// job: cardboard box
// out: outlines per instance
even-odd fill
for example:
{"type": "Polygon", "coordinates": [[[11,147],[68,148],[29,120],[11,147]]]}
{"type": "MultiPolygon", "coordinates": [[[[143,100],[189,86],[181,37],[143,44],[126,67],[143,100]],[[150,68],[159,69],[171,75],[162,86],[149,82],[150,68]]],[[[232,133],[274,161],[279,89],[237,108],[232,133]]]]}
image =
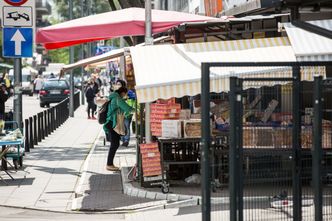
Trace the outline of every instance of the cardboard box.
{"type": "Polygon", "coordinates": [[[201,120],[199,119],[192,119],[190,120],[185,120],[183,121],[184,135],[185,138],[194,138],[201,137],[201,120]]]}
{"type": "Polygon", "coordinates": [[[162,120],[162,137],[169,138],[181,138],[182,136],[182,121],[180,120],[162,120]]]}
{"type": "Polygon", "coordinates": [[[184,109],[180,111],[180,119],[183,120],[189,120],[191,116],[191,110],[189,109],[184,109]]]}

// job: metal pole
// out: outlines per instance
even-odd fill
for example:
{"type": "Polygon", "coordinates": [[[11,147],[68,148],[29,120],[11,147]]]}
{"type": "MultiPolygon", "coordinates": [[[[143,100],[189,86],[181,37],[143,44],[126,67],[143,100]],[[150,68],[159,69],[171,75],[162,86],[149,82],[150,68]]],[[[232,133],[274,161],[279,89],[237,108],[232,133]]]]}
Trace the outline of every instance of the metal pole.
{"type": "MultiPolygon", "coordinates": [[[[69,111],[69,115],[70,117],[74,117],[74,80],[73,71],[70,71],[70,96],[69,111]]],[[[69,0],[69,20],[72,20],[73,18],[73,0],[69,0]]],[[[74,61],[74,47],[70,47],[70,59],[69,63],[73,63],[74,61]]]]}
{"type": "Polygon", "coordinates": [[[314,82],[314,113],[313,132],[314,144],[312,162],[312,179],[314,190],[314,199],[315,217],[315,221],[323,221],[322,212],[322,201],[323,203],[322,196],[322,167],[321,165],[322,159],[322,109],[323,105],[322,104],[323,100],[322,95],[322,76],[318,77],[315,77],[314,82]]]}
{"type": "Polygon", "coordinates": [[[236,117],[235,113],[236,107],[236,92],[235,94],[236,82],[237,78],[231,76],[230,81],[230,90],[229,94],[230,104],[230,138],[229,159],[229,185],[230,207],[230,221],[236,221],[237,219],[237,193],[235,185],[236,185],[236,151],[235,153],[236,147],[236,117]]]}
{"type": "MultiPolygon", "coordinates": [[[[124,55],[120,57],[120,78],[123,79],[125,78],[125,62],[126,64],[125,58],[126,56],[124,55]]],[[[120,48],[123,48],[125,44],[125,41],[123,37],[120,37],[120,48]]]]}
{"type": "Polygon", "coordinates": [[[301,174],[301,136],[300,138],[301,130],[301,121],[300,106],[301,102],[300,97],[301,86],[300,71],[300,66],[293,66],[293,79],[294,77],[292,94],[293,98],[293,107],[292,111],[293,117],[293,128],[292,132],[293,136],[292,138],[293,150],[292,149],[293,155],[293,171],[292,169],[293,177],[293,217],[294,221],[302,220],[302,197],[301,174]]]}
{"type": "MultiPolygon", "coordinates": [[[[84,86],[83,81],[84,83],[84,69],[85,68],[81,67],[81,93],[82,91],[81,96],[81,102],[83,106],[85,103],[85,99],[84,86]]],[[[81,3],[81,17],[84,17],[84,5],[83,1],[85,0],[81,0],[80,5],[81,3]]],[[[81,47],[81,59],[84,59],[84,44],[82,44],[81,47]]]]}
{"type": "Polygon", "coordinates": [[[21,89],[22,83],[22,72],[21,74],[22,67],[21,58],[14,58],[14,119],[18,124],[20,129],[21,127],[22,129],[22,93],[21,89]]]}
{"type": "MultiPolygon", "coordinates": [[[[145,45],[153,45],[152,31],[151,12],[151,0],[146,0],[145,3],[145,45]]],[[[146,103],[145,108],[145,139],[146,143],[150,143],[151,141],[150,121],[150,111],[151,111],[150,107],[150,103],[146,103]]]]}
{"type": "Polygon", "coordinates": [[[211,190],[210,183],[211,179],[210,174],[210,144],[211,140],[210,133],[210,86],[209,65],[202,63],[201,69],[202,73],[201,90],[201,104],[202,108],[201,121],[202,138],[201,143],[201,156],[202,178],[203,178],[202,183],[202,202],[203,200],[202,207],[202,221],[211,221],[211,193],[210,188],[211,190]]]}

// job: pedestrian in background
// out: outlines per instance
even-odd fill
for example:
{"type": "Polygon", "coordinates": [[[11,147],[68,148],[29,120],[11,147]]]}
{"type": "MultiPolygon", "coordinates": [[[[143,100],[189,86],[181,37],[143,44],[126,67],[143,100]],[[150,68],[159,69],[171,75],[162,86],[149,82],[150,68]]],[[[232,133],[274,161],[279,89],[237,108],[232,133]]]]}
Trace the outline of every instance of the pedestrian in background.
{"type": "Polygon", "coordinates": [[[3,83],[4,81],[6,88],[7,93],[8,91],[8,96],[11,96],[12,95],[11,91],[12,93],[12,83],[9,77],[9,74],[7,73],[6,72],[3,79],[3,83]]]}
{"type": "Polygon", "coordinates": [[[42,88],[44,80],[43,80],[41,75],[38,75],[36,79],[34,81],[34,89],[36,94],[37,92],[37,99],[39,99],[39,92],[42,88]]]}
{"type": "Polygon", "coordinates": [[[110,94],[109,99],[110,100],[108,108],[107,117],[106,121],[103,127],[105,132],[106,136],[109,136],[109,139],[111,144],[110,145],[107,162],[106,169],[110,171],[118,171],[119,169],[118,167],[114,165],[114,158],[117,150],[120,144],[120,136],[117,132],[113,131],[117,124],[117,116],[118,112],[123,113],[127,116],[131,114],[133,110],[125,101],[123,98],[126,94],[128,90],[127,89],[126,87],[120,87],[120,88],[115,91],[115,92],[110,94]]]}
{"type": "MultiPolygon", "coordinates": [[[[126,133],[125,135],[121,137],[122,143],[123,141],[122,146],[127,147],[129,144],[131,132],[130,133],[131,124],[133,116],[133,114],[129,114],[129,115],[125,117],[124,123],[125,125],[126,133]]],[[[127,94],[127,95],[126,103],[133,109],[137,108],[136,107],[136,97],[135,93],[131,90],[129,90],[127,94]]]]}
{"type": "Polygon", "coordinates": [[[96,96],[95,93],[93,86],[94,86],[92,82],[90,82],[92,81],[88,82],[87,89],[86,88],[85,94],[87,102],[87,109],[88,119],[96,119],[94,115],[94,114],[96,110],[96,105],[94,100],[96,96]]]}
{"type": "Polygon", "coordinates": [[[0,94],[0,119],[5,119],[5,102],[7,101],[8,97],[8,93],[6,89],[6,86],[4,82],[1,83],[0,94]]]}

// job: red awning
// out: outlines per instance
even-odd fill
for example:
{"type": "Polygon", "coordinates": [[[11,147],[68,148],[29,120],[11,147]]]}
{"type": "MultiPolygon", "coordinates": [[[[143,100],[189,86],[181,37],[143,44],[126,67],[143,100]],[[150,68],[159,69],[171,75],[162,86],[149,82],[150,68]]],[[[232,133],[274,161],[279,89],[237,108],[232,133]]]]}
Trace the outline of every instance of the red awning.
{"type": "MultiPolygon", "coordinates": [[[[123,36],[137,36],[145,34],[145,8],[129,8],[126,9],[99,14],[85,17],[39,29],[36,38],[36,43],[43,44],[46,49],[55,49],[70,46],[87,42],[123,36]]],[[[152,30],[153,34],[166,31],[173,27],[185,22],[198,22],[216,20],[220,20],[216,18],[197,15],[172,11],[152,10],[152,30]]]]}

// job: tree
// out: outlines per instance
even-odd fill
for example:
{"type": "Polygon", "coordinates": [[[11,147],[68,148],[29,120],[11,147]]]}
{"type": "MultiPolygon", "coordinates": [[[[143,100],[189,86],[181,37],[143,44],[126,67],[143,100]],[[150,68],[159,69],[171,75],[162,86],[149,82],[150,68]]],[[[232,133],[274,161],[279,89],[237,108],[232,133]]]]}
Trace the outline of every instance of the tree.
{"type": "MultiPolygon", "coordinates": [[[[97,14],[110,11],[110,6],[108,1],[104,0],[83,0],[83,16],[86,16],[90,14],[97,14]]],[[[56,4],[56,9],[61,19],[60,22],[67,21],[69,20],[69,0],[54,0],[55,6],[56,4]]],[[[73,19],[81,17],[81,0],[72,0],[73,2],[73,19]]]]}

